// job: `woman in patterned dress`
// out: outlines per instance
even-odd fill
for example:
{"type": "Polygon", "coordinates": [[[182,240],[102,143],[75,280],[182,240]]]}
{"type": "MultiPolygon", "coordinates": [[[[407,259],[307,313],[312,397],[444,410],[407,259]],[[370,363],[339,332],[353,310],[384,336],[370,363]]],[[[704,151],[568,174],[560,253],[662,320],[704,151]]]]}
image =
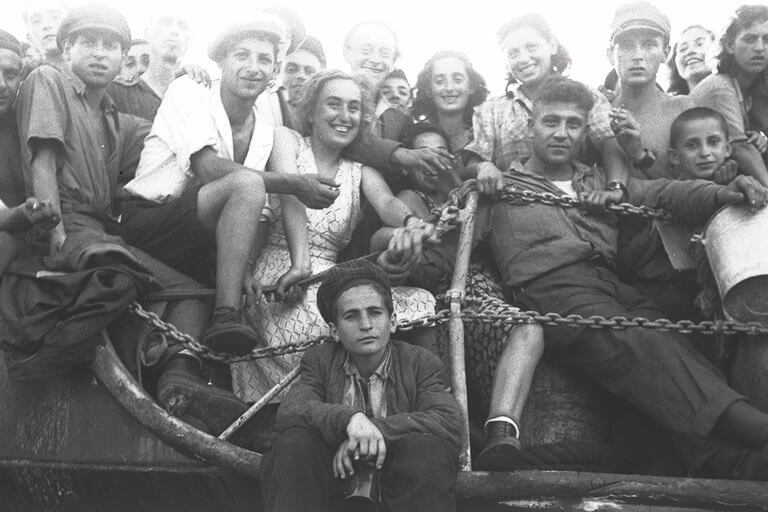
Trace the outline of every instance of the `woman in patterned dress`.
{"type": "MultiPolygon", "coordinates": [[[[341,156],[341,151],[366,129],[372,110],[370,100],[355,78],[335,70],[326,70],[315,75],[306,85],[304,96],[298,106],[303,138],[296,133],[297,168],[299,173],[312,173],[335,178],[340,193],[333,205],[321,210],[305,210],[290,222],[308,225],[307,251],[311,273],[315,274],[334,266],[339,252],[347,244],[361,216],[361,195],[368,200],[386,225],[399,227],[395,238],[406,243],[418,240],[430,232],[430,227],[412,214],[405,205],[393,195],[378,171],[341,156]]],[[[320,315],[316,305],[317,282],[309,286],[298,300],[269,302],[262,298],[246,311],[249,322],[270,346],[299,343],[329,334],[329,328],[320,315]]],[[[246,401],[254,401],[262,396],[300,362],[301,353],[232,365],[233,390],[246,401]]],[[[275,283],[282,275],[295,269],[296,262],[292,262],[281,220],[280,204],[278,199],[269,241],[255,264],[254,277],[265,285],[275,283]]],[[[435,297],[424,289],[397,287],[392,290],[398,320],[412,320],[434,314],[435,297]]]]}

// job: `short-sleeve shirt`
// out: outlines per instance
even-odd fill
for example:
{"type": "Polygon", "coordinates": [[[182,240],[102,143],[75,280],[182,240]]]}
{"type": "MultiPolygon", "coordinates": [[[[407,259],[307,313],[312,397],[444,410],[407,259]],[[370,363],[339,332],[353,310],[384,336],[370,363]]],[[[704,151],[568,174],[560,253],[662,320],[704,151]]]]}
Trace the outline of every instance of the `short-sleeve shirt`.
{"type": "Polygon", "coordinates": [[[134,116],[118,113],[109,95],[104,95],[96,112],[87,100],[88,91],[83,81],[69,70],[59,71],[50,66],[44,65],[34,70],[23,83],[19,93],[17,108],[17,118],[22,156],[22,165],[26,180],[30,179],[29,173],[35,141],[54,141],[59,148],[57,163],[57,180],[61,202],[85,206],[101,215],[110,216],[119,177],[138,162],[144,138],[151,126],[148,122],[134,116]],[[102,132],[100,122],[105,126],[108,140],[98,141],[95,135],[102,132]],[[102,149],[102,143],[108,150],[102,149]]]}
{"type": "Polygon", "coordinates": [[[116,79],[108,88],[107,92],[113,100],[116,108],[120,112],[137,116],[152,122],[161,103],[162,99],[145,81],[140,78],[132,83],[121,81],[116,79]]]}
{"type": "MultiPolygon", "coordinates": [[[[189,183],[196,178],[191,171],[191,157],[203,148],[210,147],[221,157],[232,161],[234,155],[231,125],[221,100],[220,82],[215,81],[209,89],[186,77],[181,77],[170,84],[159,108],[151,131],[145,142],[135,178],[126,185],[125,189],[129,195],[158,203],[165,203],[178,198],[189,183]]],[[[243,163],[245,167],[258,171],[264,170],[272,150],[274,138],[274,127],[254,108],[255,124],[247,155],[243,163]]]]}
{"type": "MultiPolygon", "coordinates": [[[[527,160],[532,154],[532,131],[527,122],[532,118],[533,103],[520,89],[520,84],[513,84],[505,96],[490,99],[475,109],[472,123],[474,130],[474,138],[464,149],[477,155],[484,160],[493,162],[501,171],[509,170],[515,160],[527,160]]],[[[610,123],[609,113],[612,108],[606,98],[595,89],[589,88],[595,101],[587,120],[587,132],[589,139],[595,147],[601,150],[605,140],[614,136],[610,123]]]]}
{"type": "Polygon", "coordinates": [[[725,119],[728,126],[730,142],[738,142],[747,140],[746,132],[749,128],[748,124],[748,113],[750,109],[751,99],[742,95],[741,89],[734,77],[724,73],[717,73],[709,76],[703,80],[691,91],[690,96],[697,105],[709,107],[720,113],[725,119]]]}
{"type": "Polygon", "coordinates": [[[21,162],[21,153],[15,114],[11,112],[0,119],[0,209],[4,209],[14,207],[23,203],[26,197],[21,162]]]}

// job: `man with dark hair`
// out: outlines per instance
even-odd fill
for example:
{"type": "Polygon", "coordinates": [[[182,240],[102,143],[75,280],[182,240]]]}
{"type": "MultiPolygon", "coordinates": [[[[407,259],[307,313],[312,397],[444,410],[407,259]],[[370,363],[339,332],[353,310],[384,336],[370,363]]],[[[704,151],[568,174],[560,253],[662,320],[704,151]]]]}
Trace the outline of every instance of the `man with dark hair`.
{"type": "Polygon", "coordinates": [[[439,359],[425,349],[389,339],[396,326],[389,279],[383,271],[367,260],[339,264],[326,275],[317,293],[318,307],[337,343],[310,348],[302,358],[300,379],[292,388],[278,410],[276,426],[280,435],[273,449],[265,458],[262,481],[266,511],[337,511],[343,482],[367,474],[380,482],[380,498],[387,510],[430,511],[450,511],[455,509],[454,487],[457,473],[460,437],[459,414],[455,400],[442,383],[442,366],[439,359]]]}
{"type": "Polygon", "coordinates": [[[246,268],[257,238],[258,218],[274,214],[266,207],[266,192],[295,195],[309,207],[324,208],[338,196],[333,179],[295,173],[295,154],[291,154],[292,135],[283,129],[276,130],[258,114],[254,106],[257,96],[263,92],[275,71],[278,46],[284,30],[266,18],[231,25],[223,30],[209,47],[208,54],[221,68],[223,78],[209,89],[186,77],[175,80],[168,88],[142,152],[136,175],[124,188],[129,199],[123,203],[122,233],[125,239],[172,267],[205,283],[216,283],[215,313],[201,341],[219,352],[246,354],[262,342],[253,329],[242,322],[242,292],[255,292],[246,268]],[[215,282],[210,274],[215,266],[215,282]]]}
{"type": "MultiPolygon", "coordinates": [[[[53,214],[63,219],[48,234],[48,256],[45,264],[54,270],[77,271],[117,263],[150,275],[166,290],[185,290],[200,288],[199,284],[168,267],[127,243],[120,237],[114,198],[120,174],[137,163],[150,124],[142,119],[117,112],[106,90],[118,72],[131,38],[127,22],[119,12],[100,4],[90,4],[71,10],[59,27],[57,41],[70,66],[60,72],[49,66],[38,67],[26,79],[19,94],[17,116],[25,177],[40,202],[50,202],[53,214]]],[[[178,380],[180,367],[166,363],[158,387],[159,399],[167,406],[173,402],[177,407],[171,411],[202,429],[218,433],[245,410],[245,405],[232,394],[209,385],[198,375],[178,380]]],[[[207,304],[198,300],[181,300],[168,305],[168,320],[190,335],[200,336],[209,315],[207,304]]],[[[182,347],[178,345],[163,353],[163,362],[182,347]]],[[[136,283],[140,294],[148,283],[136,283]]]]}
{"type": "Polygon", "coordinates": [[[380,90],[380,96],[376,111],[380,113],[388,108],[392,108],[401,110],[410,116],[412,98],[411,87],[406,75],[401,69],[393,69],[383,80],[380,90]]]}
{"type": "MultiPolygon", "coordinates": [[[[705,437],[713,435],[760,450],[768,441],[768,416],[747,403],[743,397],[729,387],[713,366],[680,334],[635,327],[620,330],[543,326],[547,350],[568,367],[594,381],[618,397],[624,399],[676,434],[688,437],[705,437]]],[[[478,211],[478,232],[486,236],[508,295],[526,309],[567,315],[660,318],[665,314],[635,289],[619,281],[614,271],[617,234],[615,216],[607,211],[598,212],[511,200],[494,203],[478,211]]],[[[545,82],[533,106],[533,155],[525,163],[515,162],[504,181],[518,188],[578,198],[603,190],[603,172],[577,162],[574,157],[584,137],[590,96],[586,86],[561,77],[545,82]]],[[[669,210],[681,219],[699,223],[724,204],[741,203],[764,205],[768,198],[768,191],[752,178],[741,176],[727,187],[701,181],[629,180],[629,201],[669,210]]]]}

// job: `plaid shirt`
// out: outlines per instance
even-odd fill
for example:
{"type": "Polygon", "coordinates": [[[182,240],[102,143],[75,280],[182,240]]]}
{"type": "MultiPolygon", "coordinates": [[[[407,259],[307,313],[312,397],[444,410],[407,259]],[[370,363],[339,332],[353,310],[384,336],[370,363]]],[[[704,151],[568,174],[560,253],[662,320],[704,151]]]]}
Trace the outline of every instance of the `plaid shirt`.
{"type": "MultiPolygon", "coordinates": [[[[515,160],[526,161],[532,154],[532,133],[527,121],[532,117],[532,102],[520,90],[520,84],[512,84],[506,96],[494,98],[477,107],[473,117],[474,138],[464,149],[476,154],[484,160],[493,162],[501,171],[508,171],[515,160]]],[[[602,150],[603,142],[608,138],[615,136],[610,126],[609,114],[611,106],[607,99],[595,89],[590,88],[595,100],[594,106],[589,113],[588,122],[588,136],[595,148],[602,150]]]]}

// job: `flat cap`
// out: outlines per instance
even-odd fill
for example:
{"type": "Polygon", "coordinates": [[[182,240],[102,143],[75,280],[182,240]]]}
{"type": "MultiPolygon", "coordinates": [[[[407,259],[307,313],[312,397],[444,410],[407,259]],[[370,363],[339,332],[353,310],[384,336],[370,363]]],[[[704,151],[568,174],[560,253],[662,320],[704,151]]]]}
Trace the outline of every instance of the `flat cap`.
{"type": "Polygon", "coordinates": [[[64,41],[72,34],[85,30],[93,30],[110,32],[119,38],[122,48],[129,48],[131,40],[130,29],[126,20],[120,12],[103,4],[94,3],[72,8],[60,25],[57,35],[57,45],[62,51],[64,41]]]}
{"type": "Polygon", "coordinates": [[[669,18],[656,7],[650,3],[645,1],[638,1],[636,2],[626,3],[618,6],[611,24],[611,42],[615,41],[616,37],[628,31],[642,29],[656,32],[664,37],[666,42],[669,42],[671,29],[671,24],[669,18]]]}
{"type": "Polygon", "coordinates": [[[385,304],[389,311],[393,311],[391,292],[391,283],[387,274],[375,264],[368,260],[360,259],[340,263],[330,269],[323,279],[317,293],[317,304],[321,315],[326,322],[335,322],[334,313],[336,300],[345,291],[353,287],[368,284],[373,285],[382,292],[385,304]]]}
{"type": "Polygon", "coordinates": [[[0,49],[6,49],[11,51],[15,53],[20,57],[22,56],[22,52],[21,45],[18,39],[7,31],[0,29],[0,49]]]}
{"type": "Polygon", "coordinates": [[[208,47],[208,55],[213,61],[218,62],[224,59],[228,50],[238,41],[249,36],[263,37],[270,41],[278,47],[285,36],[285,26],[274,16],[269,17],[264,16],[252,20],[239,22],[231,25],[222,30],[208,47]]]}

